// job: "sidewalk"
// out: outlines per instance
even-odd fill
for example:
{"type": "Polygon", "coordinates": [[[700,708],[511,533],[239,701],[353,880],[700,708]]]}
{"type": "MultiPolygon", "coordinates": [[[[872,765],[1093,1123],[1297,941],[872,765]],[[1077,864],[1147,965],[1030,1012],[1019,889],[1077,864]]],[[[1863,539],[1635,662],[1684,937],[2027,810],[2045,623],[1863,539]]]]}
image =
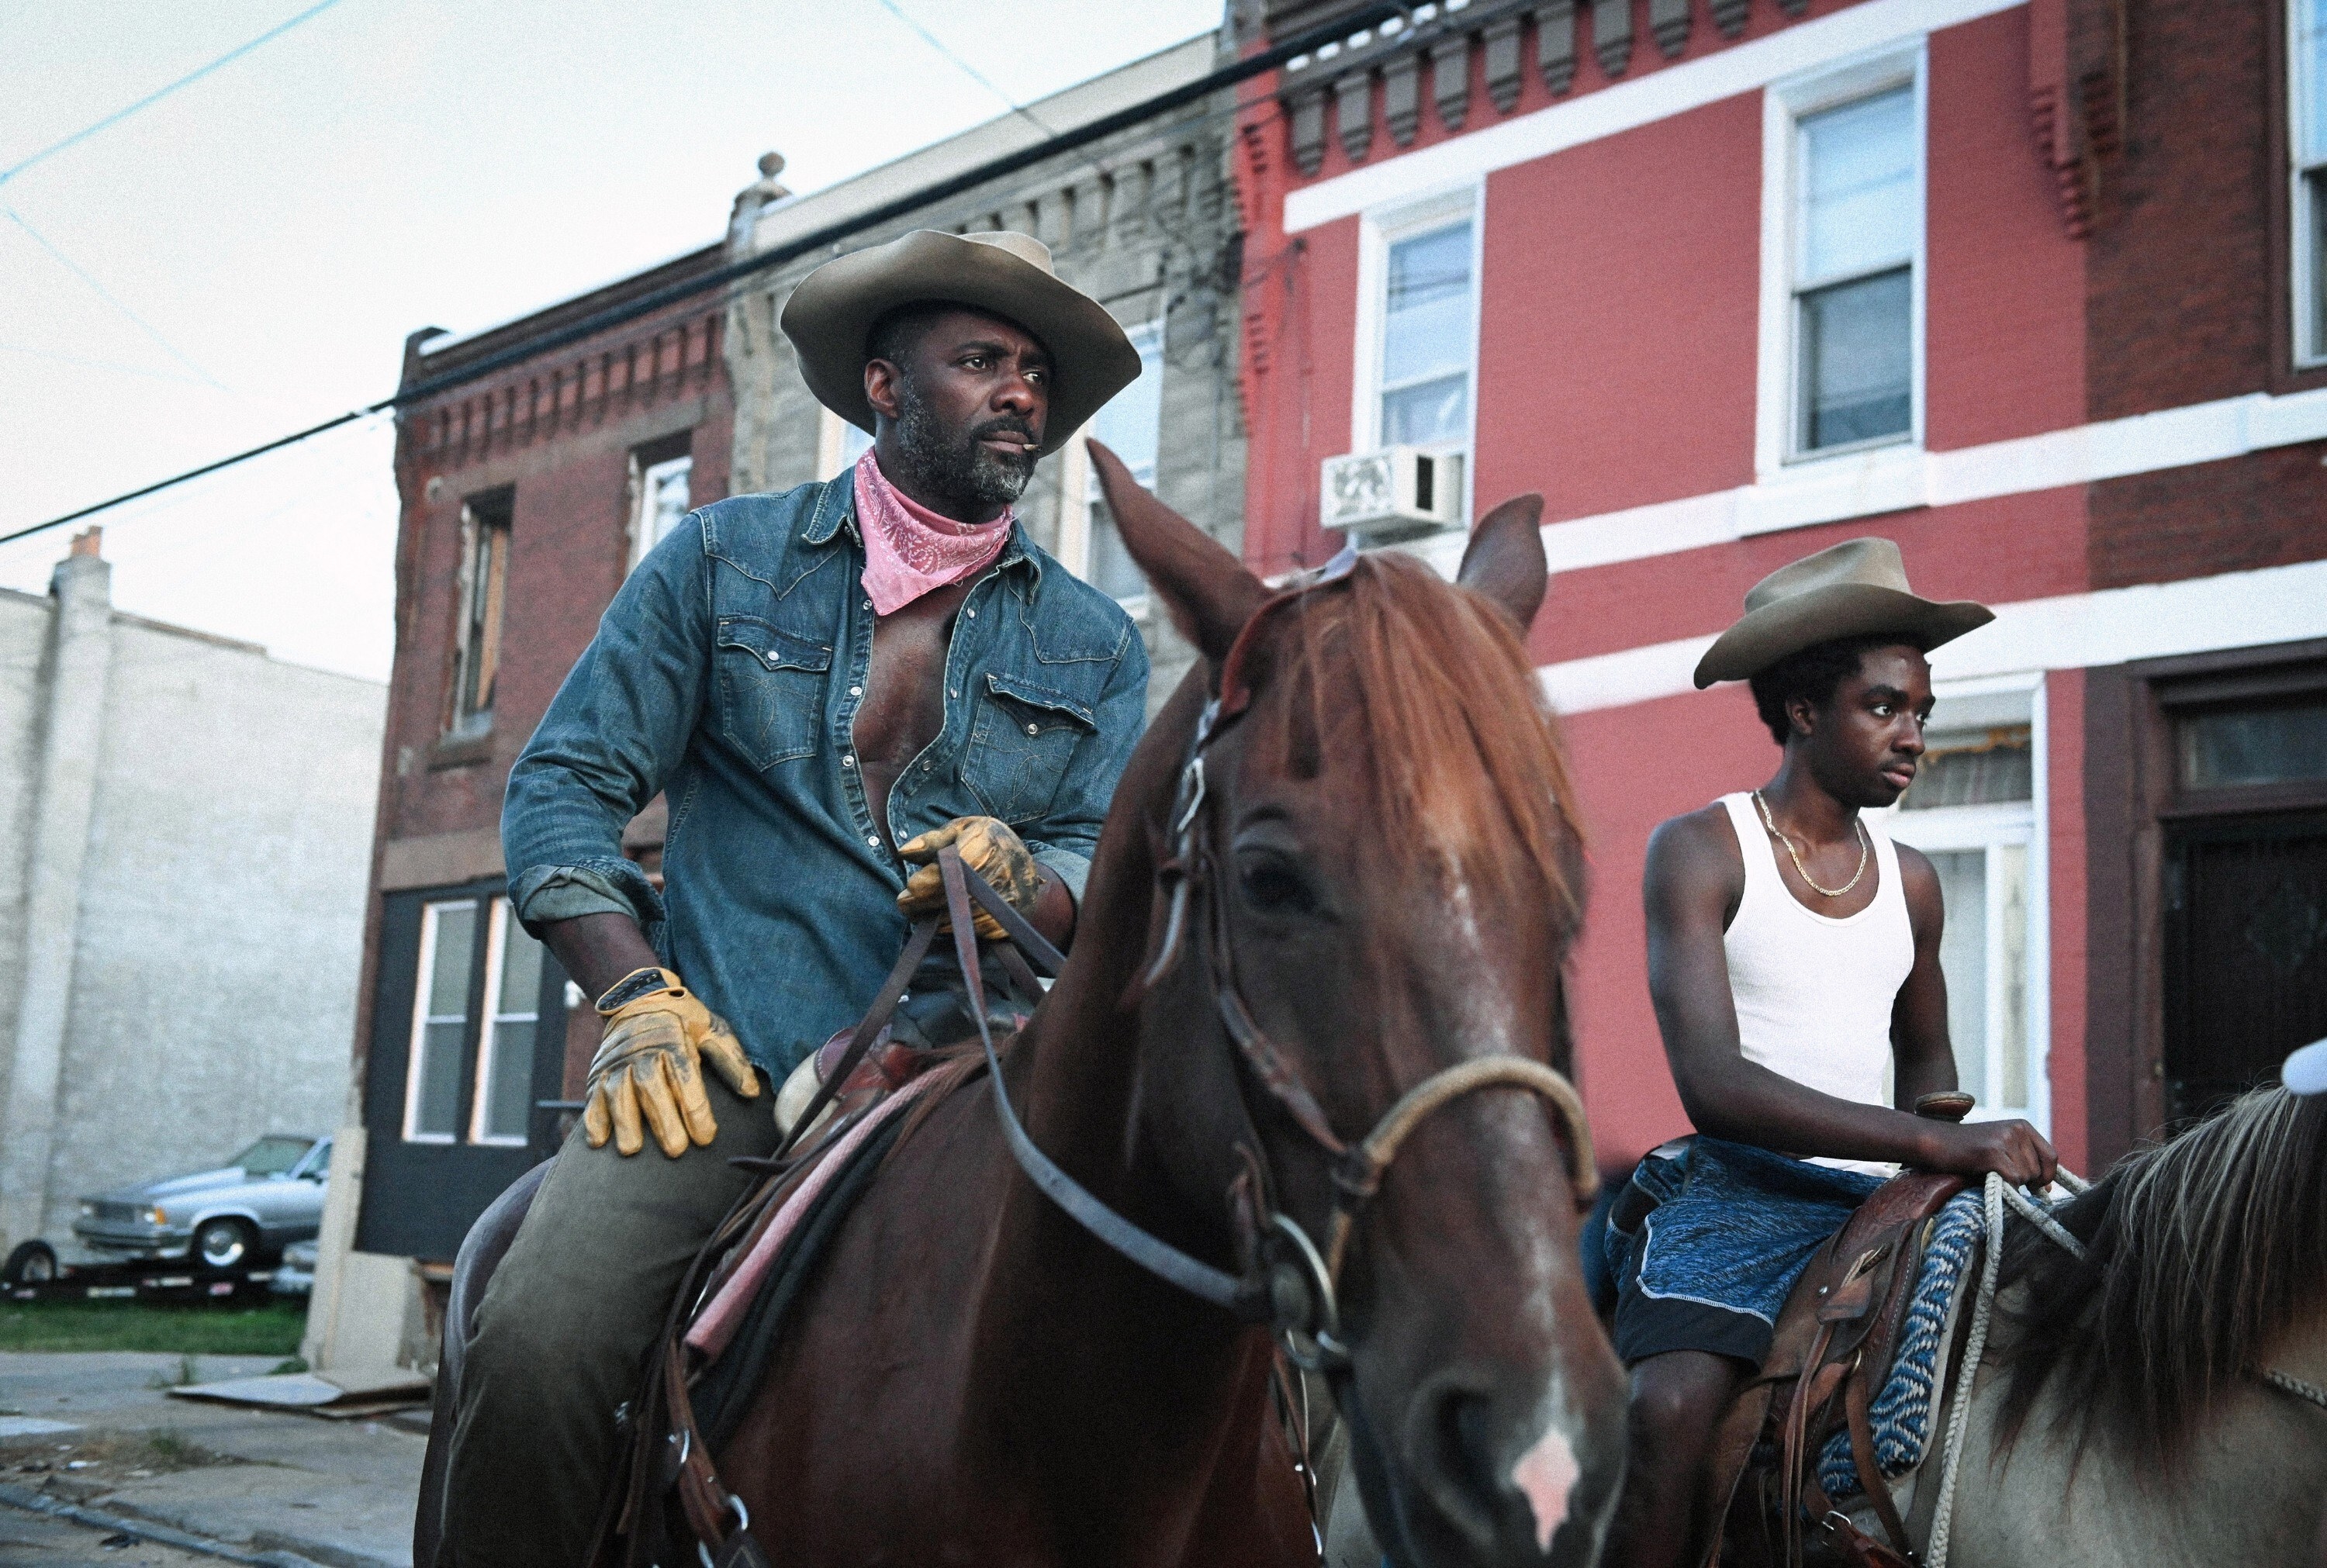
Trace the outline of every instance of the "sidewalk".
{"type": "MultiPolygon", "coordinates": [[[[163,1386],[189,1381],[182,1357],[163,1354],[0,1352],[0,1489],[42,1493],[124,1519],[150,1521],[252,1554],[288,1553],[330,1568],[410,1568],[410,1535],[425,1444],[425,1413],[378,1421],[332,1421],[304,1414],[253,1410],[167,1397],[163,1386]]],[[[192,1381],[270,1373],[276,1357],[196,1358],[192,1381]]]]}

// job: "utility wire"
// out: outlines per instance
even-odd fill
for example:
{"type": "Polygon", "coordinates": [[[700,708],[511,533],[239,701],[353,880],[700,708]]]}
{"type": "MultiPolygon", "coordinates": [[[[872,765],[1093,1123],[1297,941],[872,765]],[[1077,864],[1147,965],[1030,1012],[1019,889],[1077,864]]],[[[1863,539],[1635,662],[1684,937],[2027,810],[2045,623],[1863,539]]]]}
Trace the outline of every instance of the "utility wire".
{"type": "Polygon", "coordinates": [[[10,206],[0,204],[0,214],[4,214],[44,250],[47,254],[206,384],[220,392],[231,390],[173,344],[154,326],[112,294],[92,275],[75,262],[10,206]]]}
{"type": "Polygon", "coordinates": [[[932,49],[1000,101],[1014,113],[1033,126],[1047,136],[1056,136],[1059,133],[1014,99],[901,7],[897,0],[876,0],[882,8],[911,31],[932,49]]]}
{"type": "Polygon", "coordinates": [[[648,293],[489,353],[467,364],[407,385],[383,399],[263,444],[61,516],[1,536],[1,545],[72,522],[238,464],[377,413],[418,403],[513,365],[662,310],[671,303],[724,287],[1111,135],[1276,69],[1288,61],[1406,13],[1406,0],[1380,0],[1337,21],[1317,27],[1196,79],[1074,128],[774,246],[757,255],[648,293]]]}
{"type": "Polygon", "coordinates": [[[39,163],[128,118],[337,5],[340,0],[322,0],[316,5],[187,74],[6,168],[0,170],[0,184],[4,184],[39,163]]]}

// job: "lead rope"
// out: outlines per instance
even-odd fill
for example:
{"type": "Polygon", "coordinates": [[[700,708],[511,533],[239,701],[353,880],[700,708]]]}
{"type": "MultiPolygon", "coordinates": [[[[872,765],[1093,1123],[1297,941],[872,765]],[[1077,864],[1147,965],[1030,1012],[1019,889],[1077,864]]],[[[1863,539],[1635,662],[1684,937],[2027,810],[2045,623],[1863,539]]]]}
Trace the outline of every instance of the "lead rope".
{"type": "MultiPolygon", "coordinates": [[[[1986,1176],[1984,1203],[1987,1234],[1979,1287],[1958,1384],[1951,1398],[1931,1536],[1924,1558],[1926,1568],[1946,1568],[1949,1549],[1954,1493],[1959,1471],[1959,1458],[1967,1433],[1971,1393],[1984,1354],[1997,1284],[2007,1204],[2076,1259],[2085,1256],[2085,1246],[2037,1202],[1992,1171],[1986,1176]]],[[[2087,1190],[2089,1183],[2064,1169],[2056,1171],[2056,1181],[2074,1194],[2087,1190]]],[[[1869,1484],[1883,1484],[1877,1476],[1869,1484]]]]}

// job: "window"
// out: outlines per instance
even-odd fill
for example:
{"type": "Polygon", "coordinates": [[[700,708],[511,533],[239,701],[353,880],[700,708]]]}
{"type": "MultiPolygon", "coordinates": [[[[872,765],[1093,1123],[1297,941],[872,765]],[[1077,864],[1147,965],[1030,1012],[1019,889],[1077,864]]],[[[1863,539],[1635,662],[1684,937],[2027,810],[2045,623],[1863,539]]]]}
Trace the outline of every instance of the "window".
{"type": "Polygon", "coordinates": [[[2327,780],[2327,701],[2314,695],[2295,701],[2199,711],[2181,717],[2177,724],[2179,779],[2185,789],[2206,789],[2327,780]]]}
{"type": "Polygon", "coordinates": [[[542,975],[543,947],[511,917],[509,901],[499,898],[492,902],[493,918],[484,992],[492,1001],[481,1022],[471,1142],[521,1144],[527,1141],[542,975]]]}
{"type": "Polygon", "coordinates": [[[2288,103],[2288,123],[2293,185],[2295,359],[2304,363],[2327,362],[2327,0],[2289,0],[2291,71],[2288,103]]]}
{"type": "Polygon", "coordinates": [[[545,950],[514,919],[507,898],[463,898],[431,901],[423,905],[404,1125],[406,1141],[450,1143],[460,1140],[464,1125],[468,1143],[523,1145],[528,1140],[545,950]],[[468,1065],[472,1034],[476,1041],[473,1070],[468,1065]]]}
{"type": "Polygon", "coordinates": [[[633,567],[691,510],[691,455],[681,454],[649,463],[642,453],[633,455],[633,512],[631,529],[633,567]]]}
{"type": "Polygon", "coordinates": [[[463,506],[462,516],[462,562],[458,582],[459,618],[456,629],[455,679],[445,729],[453,739],[481,735],[490,732],[500,656],[509,555],[511,493],[506,491],[473,499],[463,506]]]}
{"type": "Polygon", "coordinates": [[[1910,84],[1802,117],[1796,123],[1794,178],[1797,205],[1792,278],[1796,453],[1820,453],[1907,436],[1912,431],[1914,391],[1914,266],[1921,226],[1921,187],[1914,89],[1910,84]]]}
{"type": "Polygon", "coordinates": [[[1921,850],[1938,873],[1946,914],[1939,957],[1949,992],[1949,1024],[1960,1087],[1976,1096],[1977,1117],[2020,1116],[2045,1125],[2044,1029],[2041,1004],[2045,987],[2035,964],[2042,949],[2041,882],[2034,805],[2036,772],[2031,693],[2019,691],[1941,700],[1934,714],[1918,777],[1885,825],[1895,839],[1921,850]]]}
{"type": "MultiPolygon", "coordinates": [[[[1127,335],[1141,356],[1142,374],[1099,411],[1091,421],[1087,432],[1117,453],[1139,484],[1152,490],[1155,487],[1162,432],[1163,323],[1159,322],[1128,330],[1127,335]]],[[[1095,472],[1082,467],[1088,521],[1084,577],[1117,600],[1135,599],[1147,593],[1147,583],[1128,553],[1101,495],[1095,472]]]]}
{"type": "Polygon", "coordinates": [[[1371,420],[1377,445],[1449,446],[1467,443],[1471,432],[1472,369],[1475,354],[1475,219],[1468,196],[1449,221],[1442,209],[1401,227],[1386,227],[1382,238],[1377,401],[1371,420]]]}
{"type": "Polygon", "coordinates": [[[420,956],[406,1101],[405,1138],[416,1142],[453,1142],[459,1119],[460,1072],[465,1038],[471,963],[476,927],[477,900],[431,902],[423,909],[420,956]]]}
{"type": "Polygon", "coordinates": [[[293,1172],[304,1161],[315,1145],[314,1141],[301,1136],[269,1135],[259,1139],[226,1163],[241,1170],[246,1176],[262,1178],[293,1172]]]}

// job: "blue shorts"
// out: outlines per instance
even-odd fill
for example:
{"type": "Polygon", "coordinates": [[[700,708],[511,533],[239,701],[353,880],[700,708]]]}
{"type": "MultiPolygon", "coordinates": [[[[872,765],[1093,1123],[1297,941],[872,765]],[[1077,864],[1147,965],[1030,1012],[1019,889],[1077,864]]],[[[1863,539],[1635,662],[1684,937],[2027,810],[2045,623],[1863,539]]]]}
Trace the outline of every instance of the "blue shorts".
{"type": "Polygon", "coordinates": [[[1818,1165],[1767,1151],[1700,1135],[1666,1145],[1642,1160],[1611,1210],[1605,1239],[1608,1266],[1619,1283],[1613,1347],[1627,1365],[1675,1349],[1724,1354],[1759,1367],[1768,1352],[1780,1310],[1813,1256],[1883,1181],[1874,1175],[1818,1165]]]}

